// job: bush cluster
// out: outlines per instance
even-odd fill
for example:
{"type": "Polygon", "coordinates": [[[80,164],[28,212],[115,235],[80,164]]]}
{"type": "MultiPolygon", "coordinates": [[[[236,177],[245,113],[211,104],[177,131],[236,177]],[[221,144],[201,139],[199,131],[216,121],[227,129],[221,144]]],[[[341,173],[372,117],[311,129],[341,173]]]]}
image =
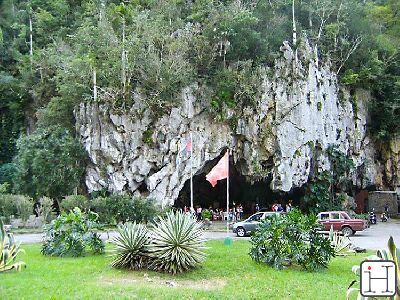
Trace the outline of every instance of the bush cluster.
{"type": "Polygon", "coordinates": [[[0,192],[0,218],[4,219],[6,223],[10,222],[12,216],[20,218],[25,222],[33,212],[33,200],[30,198],[22,195],[2,194],[0,192]]]}
{"type": "Polygon", "coordinates": [[[94,199],[89,199],[82,195],[73,195],[65,197],[61,202],[60,205],[61,210],[67,212],[75,207],[79,207],[81,210],[86,211],[90,210],[96,212],[99,216],[99,222],[106,224],[117,224],[123,222],[131,222],[146,223],[153,220],[156,215],[162,212],[162,208],[158,206],[154,200],[142,197],[133,197],[124,193],[119,194],[115,194],[108,196],[101,196],[94,199]]]}
{"type": "Polygon", "coordinates": [[[281,269],[292,264],[299,265],[305,269],[311,271],[326,268],[330,260],[334,256],[334,252],[329,240],[317,232],[321,229],[314,215],[303,215],[299,210],[295,210],[285,215],[275,215],[267,219],[259,225],[251,239],[251,248],[249,254],[254,261],[265,263],[277,269],[281,269]]]}
{"type": "Polygon", "coordinates": [[[100,253],[104,252],[104,244],[95,230],[100,228],[97,214],[92,212],[84,213],[79,208],[75,208],[68,213],[63,213],[50,223],[44,226],[44,240],[41,251],[44,255],[59,256],[81,256],[85,254],[88,247],[95,253],[100,253]]]}

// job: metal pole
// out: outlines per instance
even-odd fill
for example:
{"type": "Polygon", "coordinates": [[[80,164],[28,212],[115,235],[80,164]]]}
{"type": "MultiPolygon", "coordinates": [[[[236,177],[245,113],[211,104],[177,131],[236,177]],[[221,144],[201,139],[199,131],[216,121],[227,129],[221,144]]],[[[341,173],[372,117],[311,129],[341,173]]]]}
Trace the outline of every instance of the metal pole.
{"type": "Polygon", "coordinates": [[[193,145],[192,132],[190,132],[191,151],[190,166],[190,181],[191,199],[191,207],[193,208],[194,203],[193,202],[193,145]]]}
{"type": "Polygon", "coordinates": [[[228,159],[227,168],[228,172],[227,173],[227,191],[226,189],[227,197],[227,228],[226,226],[227,234],[227,238],[229,234],[229,148],[227,151],[228,155],[228,159]]]}

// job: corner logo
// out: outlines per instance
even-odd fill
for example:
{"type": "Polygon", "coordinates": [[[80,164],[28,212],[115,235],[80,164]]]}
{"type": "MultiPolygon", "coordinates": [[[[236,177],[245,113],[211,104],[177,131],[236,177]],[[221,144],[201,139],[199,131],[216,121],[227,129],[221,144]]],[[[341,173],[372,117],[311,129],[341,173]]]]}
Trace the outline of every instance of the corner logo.
{"type": "Polygon", "coordinates": [[[360,266],[360,283],[361,281],[360,289],[361,295],[365,297],[375,296],[383,296],[390,297],[396,295],[396,285],[397,281],[396,272],[396,267],[394,261],[388,260],[376,260],[368,261],[368,260],[362,262],[360,266]]]}

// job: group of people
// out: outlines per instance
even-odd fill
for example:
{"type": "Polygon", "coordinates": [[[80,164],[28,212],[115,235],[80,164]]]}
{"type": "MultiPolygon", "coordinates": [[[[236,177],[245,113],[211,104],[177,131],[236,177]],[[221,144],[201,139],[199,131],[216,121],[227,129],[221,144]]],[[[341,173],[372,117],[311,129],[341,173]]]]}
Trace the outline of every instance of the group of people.
{"type": "MultiPolygon", "coordinates": [[[[287,204],[286,205],[285,210],[283,207],[281,203],[277,203],[275,201],[271,207],[271,210],[275,212],[290,212],[292,209],[293,211],[292,200],[289,200],[287,204]]],[[[260,208],[258,202],[255,207],[256,212],[260,211],[260,208]]]]}
{"type": "MultiPolygon", "coordinates": [[[[244,216],[244,210],[242,204],[238,204],[229,209],[228,213],[222,208],[217,208],[215,209],[211,206],[207,209],[208,213],[204,213],[205,209],[200,206],[192,207],[184,206],[184,212],[188,214],[192,214],[198,220],[210,219],[208,221],[217,221],[219,220],[224,221],[228,219],[228,221],[234,222],[242,220],[244,216]]],[[[292,200],[289,200],[284,208],[282,204],[277,202],[274,202],[271,209],[276,212],[290,212],[293,208],[292,204],[292,200]]],[[[255,212],[261,211],[258,202],[255,206],[255,212]]]]}
{"type": "MultiPolygon", "coordinates": [[[[208,209],[210,217],[211,215],[210,221],[225,220],[228,218],[229,221],[238,221],[242,219],[243,219],[243,212],[244,214],[243,206],[240,204],[235,207],[231,208],[227,214],[225,209],[217,209],[219,208],[214,209],[210,206],[208,209]]],[[[184,212],[190,214],[191,214],[197,218],[197,220],[202,220],[206,218],[204,215],[204,209],[200,206],[196,206],[195,208],[186,206],[184,208],[184,212]]]]}

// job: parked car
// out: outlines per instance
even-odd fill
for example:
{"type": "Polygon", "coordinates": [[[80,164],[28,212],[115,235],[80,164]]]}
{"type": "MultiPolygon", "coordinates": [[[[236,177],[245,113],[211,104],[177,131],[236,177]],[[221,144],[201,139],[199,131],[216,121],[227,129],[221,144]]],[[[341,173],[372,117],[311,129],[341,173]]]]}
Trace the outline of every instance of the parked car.
{"type": "Polygon", "coordinates": [[[234,223],[232,227],[233,233],[236,233],[238,237],[243,237],[249,234],[254,231],[259,224],[266,218],[275,214],[280,214],[282,213],[269,211],[267,212],[259,212],[252,215],[247,219],[246,220],[235,223],[234,223]]]}
{"type": "Polygon", "coordinates": [[[318,217],[318,222],[324,226],[324,230],[329,231],[332,225],[334,231],[341,231],[345,236],[349,236],[354,235],[357,231],[361,231],[369,227],[367,220],[356,219],[352,219],[345,211],[330,211],[328,212],[320,212],[317,217],[318,217]]]}

